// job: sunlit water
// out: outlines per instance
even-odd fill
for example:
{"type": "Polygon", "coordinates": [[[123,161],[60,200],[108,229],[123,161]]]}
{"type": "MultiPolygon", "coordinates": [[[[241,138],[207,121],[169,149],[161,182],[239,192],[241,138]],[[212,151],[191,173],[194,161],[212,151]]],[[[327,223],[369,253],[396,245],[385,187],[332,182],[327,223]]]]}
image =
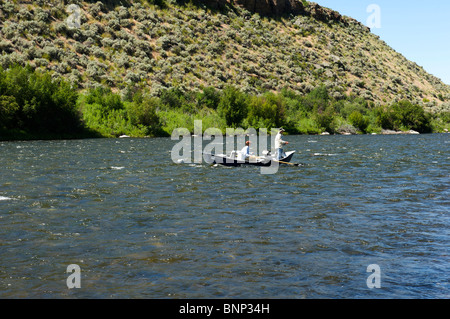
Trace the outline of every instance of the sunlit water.
{"type": "Polygon", "coordinates": [[[302,167],[282,166],[275,175],[262,175],[258,167],[230,167],[173,163],[169,152],[176,142],[167,138],[147,139],[103,139],[56,141],[0,142],[0,298],[450,298],[449,274],[450,134],[398,136],[287,136],[290,150],[298,150],[292,161],[303,163],[302,167]],[[75,263],[81,267],[81,288],[68,289],[66,267],[75,263]],[[381,288],[369,288],[367,266],[379,264],[381,288]]]}

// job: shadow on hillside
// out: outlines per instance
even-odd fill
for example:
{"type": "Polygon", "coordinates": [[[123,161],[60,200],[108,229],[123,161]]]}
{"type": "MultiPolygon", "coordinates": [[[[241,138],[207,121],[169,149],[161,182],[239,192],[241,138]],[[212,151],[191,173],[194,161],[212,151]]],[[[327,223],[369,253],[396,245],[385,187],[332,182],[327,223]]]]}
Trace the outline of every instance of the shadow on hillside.
{"type": "Polygon", "coordinates": [[[208,9],[213,13],[220,13],[225,14],[232,11],[236,13],[236,9],[233,5],[227,4],[229,3],[220,2],[217,0],[175,0],[175,3],[181,6],[192,5],[196,6],[196,7],[204,9],[208,9]]]}
{"type": "MultiPolygon", "coordinates": [[[[113,10],[118,6],[131,7],[135,1],[129,0],[108,0],[104,1],[92,0],[88,0],[85,2],[92,3],[102,2],[102,5],[109,10],[113,10]]],[[[148,0],[145,2],[156,5],[160,7],[165,7],[166,5],[166,0],[148,0]]]]}
{"type": "MultiPolygon", "coordinates": [[[[175,0],[175,3],[181,6],[193,5],[201,9],[207,9],[213,13],[220,13],[226,15],[231,12],[237,15],[241,14],[239,9],[237,5],[233,5],[224,1],[214,0],[175,0]]],[[[260,12],[249,10],[247,9],[250,15],[257,13],[259,16],[275,20],[284,24],[283,18],[291,17],[292,13],[270,13],[264,14],[260,12]]],[[[306,12],[302,12],[295,15],[306,15],[306,12]]],[[[241,5],[240,8],[244,8],[241,5]]]]}

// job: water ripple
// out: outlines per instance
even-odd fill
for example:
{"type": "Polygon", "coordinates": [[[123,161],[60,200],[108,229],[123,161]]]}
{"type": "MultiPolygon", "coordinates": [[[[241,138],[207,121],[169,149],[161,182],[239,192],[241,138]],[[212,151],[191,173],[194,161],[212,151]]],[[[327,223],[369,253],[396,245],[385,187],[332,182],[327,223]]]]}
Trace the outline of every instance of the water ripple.
{"type": "Polygon", "coordinates": [[[301,167],[281,167],[276,175],[261,175],[259,168],[247,167],[229,168],[204,164],[176,164],[171,162],[169,152],[174,143],[169,139],[104,139],[61,141],[7,142],[1,143],[0,198],[0,297],[158,298],[449,298],[448,276],[450,223],[449,210],[449,151],[448,134],[410,136],[288,136],[289,147],[298,151],[294,160],[306,164],[301,167]],[[67,290],[61,276],[72,262],[81,266],[83,277],[82,290],[67,290]],[[382,271],[382,288],[374,291],[366,287],[367,265],[379,264],[382,271]]]}

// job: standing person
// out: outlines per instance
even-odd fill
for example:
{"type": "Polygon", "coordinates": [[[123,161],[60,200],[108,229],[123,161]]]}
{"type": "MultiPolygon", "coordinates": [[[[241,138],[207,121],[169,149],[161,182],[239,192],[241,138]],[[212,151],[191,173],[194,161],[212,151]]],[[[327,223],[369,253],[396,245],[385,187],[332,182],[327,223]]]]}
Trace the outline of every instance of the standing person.
{"type": "Polygon", "coordinates": [[[239,153],[238,158],[238,160],[243,161],[250,157],[250,151],[249,147],[250,145],[250,141],[246,141],[245,145],[239,153]]]}
{"type": "Polygon", "coordinates": [[[275,139],[276,159],[280,160],[281,159],[285,156],[284,153],[283,149],[283,145],[285,145],[289,144],[289,142],[282,140],[282,135],[285,130],[282,128],[280,128],[275,138],[275,139]]]}

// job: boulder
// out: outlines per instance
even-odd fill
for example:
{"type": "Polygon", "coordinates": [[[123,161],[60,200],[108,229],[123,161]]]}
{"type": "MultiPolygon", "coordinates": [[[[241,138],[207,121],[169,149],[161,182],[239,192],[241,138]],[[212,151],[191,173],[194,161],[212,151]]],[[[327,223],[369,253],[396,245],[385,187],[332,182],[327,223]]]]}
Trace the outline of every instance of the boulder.
{"type": "Polygon", "coordinates": [[[301,0],[198,0],[211,8],[216,9],[220,9],[227,5],[236,5],[244,8],[251,12],[257,13],[263,16],[301,15],[310,16],[318,20],[329,23],[334,22],[338,23],[340,22],[346,25],[353,25],[370,30],[358,21],[352,18],[342,15],[338,12],[328,8],[320,6],[319,4],[312,2],[305,3],[301,0]]]}
{"type": "Polygon", "coordinates": [[[302,2],[297,0],[225,0],[232,4],[240,5],[241,6],[252,12],[255,12],[261,15],[268,16],[277,16],[287,14],[292,14],[297,15],[305,12],[305,10],[302,2]]]}
{"type": "Polygon", "coordinates": [[[381,133],[381,134],[386,135],[394,135],[407,134],[411,134],[416,135],[421,133],[418,132],[413,130],[405,131],[401,131],[387,130],[383,129],[381,133]]]}
{"type": "Polygon", "coordinates": [[[346,125],[342,125],[335,131],[339,134],[344,135],[353,135],[357,134],[357,129],[353,126],[349,124],[344,124],[346,125]]]}
{"type": "Polygon", "coordinates": [[[331,21],[340,22],[344,20],[341,14],[338,12],[328,8],[323,7],[316,3],[310,3],[309,8],[310,15],[321,21],[327,22],[331,21]]]}

